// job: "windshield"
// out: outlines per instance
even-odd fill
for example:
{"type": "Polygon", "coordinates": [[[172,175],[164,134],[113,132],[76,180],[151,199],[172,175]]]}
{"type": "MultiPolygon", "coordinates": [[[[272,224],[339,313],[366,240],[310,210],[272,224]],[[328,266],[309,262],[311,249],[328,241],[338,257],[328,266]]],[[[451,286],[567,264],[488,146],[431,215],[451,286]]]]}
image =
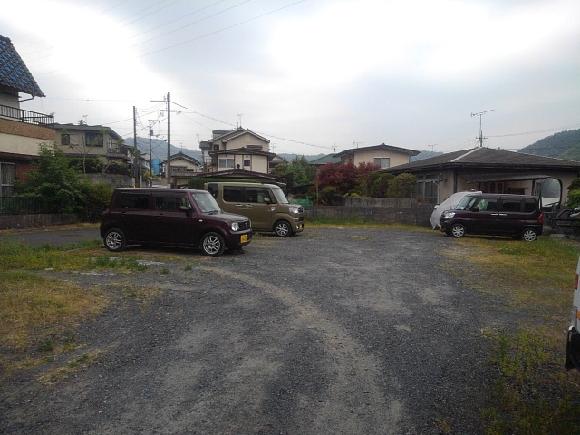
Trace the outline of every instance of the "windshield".
{"type": "Polygon", "coordinates": [[[192,195],[198,206],[203,213],[215,213],[220,211],[219,206],[217,202],[209,192],[196,192],[191,194],[192,195]]]}
{"type": "Polygon", "coordinates": [[[277,203],[284,204],[288,204],[288,200],[287,200],[283,191],[279,188],[273,188],[272,190],[276,199],[277,203]]]}
{"type": "Polygon", "coordinates": [[[460,200],[456,208],[457,209],[461,210],[465,210],[470,208],[474,205],[475,201],[479,198],[471,196],[470,196],[466,196],[460,200]]]}

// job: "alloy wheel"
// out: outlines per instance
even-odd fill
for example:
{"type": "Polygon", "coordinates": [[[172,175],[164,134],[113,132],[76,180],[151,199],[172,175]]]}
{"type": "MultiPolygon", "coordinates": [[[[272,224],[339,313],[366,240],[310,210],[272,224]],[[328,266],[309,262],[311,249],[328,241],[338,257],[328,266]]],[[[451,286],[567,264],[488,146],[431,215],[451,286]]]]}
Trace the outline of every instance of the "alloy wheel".
{"type": "Polygon", "coordinates": [[[105,241],[105,242],[107,246],[110,250],[117,250],[121,248],[123,244],[123,237],[119,232],[115,231],[110,231],[107,235],[105,241]]]}
{"type": "Polygon", "coordinates": [[[451,230],[453,237],[458,238],[463,237],[465,234],[465,228],[461,225],[454,225],[451,230]]]}
{"type": "Polygon", "coordinates": [[[534,241],[537,239],[537,232],[532,229],[526,229],[523,234],[523,238],[524,240],[529,242],[534,241]]]}
{"type": "Polygon", "coordinates": [[[220,252],[221,246],[221,242],[217,236],[215,235],[209,235],[204,239],[203,244],[203,248],[205,252],[209,255],[215,255],[220,252]]]}
{"type": "Polygon", "coordinates": [[[280,222],[276,224],[275,231],[276,235],[280,237],[287,237],[290,231],[289,225],[285,222],[280,222]]]}

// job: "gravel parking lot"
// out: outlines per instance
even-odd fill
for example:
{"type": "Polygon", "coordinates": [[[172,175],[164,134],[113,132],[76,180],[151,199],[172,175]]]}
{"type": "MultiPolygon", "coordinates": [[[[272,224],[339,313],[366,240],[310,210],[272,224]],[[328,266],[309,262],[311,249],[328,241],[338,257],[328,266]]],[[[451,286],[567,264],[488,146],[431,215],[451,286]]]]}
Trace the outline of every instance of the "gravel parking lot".
{"type": "MultiPolygon", "coordinates": [[[[454,242],[437,233],[366,227],[317,227],[289,240],[260,235],[242,254],[230,254],[217,258],[206,258],[190,252],[170,251],[186,261],[150,266],[147,271],[131,275],[132,282],[160,287],[161,293],[147,305],[115,305],[98,319],[79,328],[79,340],[103,351],[97,362],[67,379],[49,386],[38,384],[34,372],[13,379],[0,394],[0,425],[6,433],[313,433],[397,433],[481,433],[480,416],[488,386],[487,345],[480,329],[502,320],[487,313],[502,310],[491,300],[463,288],[445,271],[452,266],[440,253],[454,242]]],[[[114,282],[118,276],[69,275],[65,277],[87,285],[114,282]]]]}

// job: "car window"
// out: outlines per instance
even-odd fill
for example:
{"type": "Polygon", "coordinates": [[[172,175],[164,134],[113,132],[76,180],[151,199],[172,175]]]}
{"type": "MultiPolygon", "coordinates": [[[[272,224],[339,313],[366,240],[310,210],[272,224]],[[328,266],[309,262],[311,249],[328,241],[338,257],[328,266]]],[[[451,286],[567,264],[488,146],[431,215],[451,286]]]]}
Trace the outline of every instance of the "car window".
{"type": "Polygon", "coordinates": [[[537,201],[535,199],[529,198],[530,199],[526,199],[524,203],[524,212],[529,213],[536,211],[538,207],[537,205],[537,201]]]}
{"type": "Polygon", "coordinates": [[[117,204],[119,208],[134,209],[149,209],[149,195],[145,194],[120,193],[117,200],[117,204]]]}
{"type": "Polygon", "coordinates": [[[243,191],[241,187],[230,187],[224,186],[223,191],[223,197],[224,201],[231,202],[242,202],[243,200],[243,191]]]}
{"type": "Polygon", "coordinates": [[[155,198],[155,208],[159,210],[172,211],[180,211],[179,207],[182,206],[190,207],[189,203],[186,197],[183,195],[175,196],[177,195],[165,195],[163,196],[159,196],[155,198]]]}
{"type": "Polygon", "coordinates": [[[471,196],[466,196],[460,200],[456,208],[460,210],[467,210],[473,207],[477,202],[479,198],[471,196]]]}
{"type": "Polygon", "coordinates": [[[496,211],[498,210],[498,206],[497,199],[493,198],[480,198],[476,205],[475,203],[473,207],[477,207],[480,211],[496,211]]]}
{"type": "Polygon", "coordinates": [[[502,204],[502,211],[511,212],[521,212],[521,200],[517,199],[503,199],[502,204]]]}
{"type": "Polygon", "coordinates": [[[277,187],[273,188],[272,187],[272,192],[273,192],[277,202],[281,204],[288,204],[288,201],[284,193],[281,188],[277,187]]]}
{"type": "Polygon", "coordinates": [[[265,204],[269,204],[273,202],[268,190],[263,188],[246,188],[245,202],[252,203],[265,204]]]}
{"type": "Polygon", "coordinates": [[[208,192],[196,192],[191,194],[194,199],[200,210],[204,213],[212,213],[219,212],[219,206],[217,202],[213,196],[208,192]]]}
{"type": "Polygon", "coordinates": [[[207,189],[210,194],[215,198],[217,198],[218,191],[218,187],[217,184],[213,183],[209,183],[207,189]]]}

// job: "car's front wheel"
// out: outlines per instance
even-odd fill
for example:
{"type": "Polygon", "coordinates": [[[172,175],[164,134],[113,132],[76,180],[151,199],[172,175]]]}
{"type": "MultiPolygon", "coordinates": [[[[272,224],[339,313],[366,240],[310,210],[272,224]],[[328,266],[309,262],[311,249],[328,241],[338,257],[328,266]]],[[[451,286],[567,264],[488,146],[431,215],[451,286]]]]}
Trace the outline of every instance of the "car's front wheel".
{"type": "Polygon", "coordinates": [[[211,232],[204,235],[201,241],[201,249],[204,255],[215,257],[220,255],[224,253],[225,247],[225,242],[222,236],[215,232],[211,232]]]}
{"type": "Polygon", "coordinates": [[[532,228],[526,228],[523,233],[521,238],[525,241],[530,242],[537,240],[538,235],[536,230],[532,228]]]}
{"type": "Polygon", "coordinates": [[[111,251],[116,252],[122,251],[126,245],[126,239],[123,231],[117,228],[112,228],[107,231],[103,240],[106,248],[111,251]]]}
{"type": "Polygon", "coordinates": [[[465,234],[465,228],[463,225],[459,224],[453,224],[451,228],[451,235],[456,238],[460,238],[464,236],[465,234]]]}
{"type": "Polygon", "coordinates": [[[275,223],[274,230],[275,234],[279,237],[288,237],[292,235],[292,228],[289,222],[288,222],[284,220],[280,220],[275,223]]]}

